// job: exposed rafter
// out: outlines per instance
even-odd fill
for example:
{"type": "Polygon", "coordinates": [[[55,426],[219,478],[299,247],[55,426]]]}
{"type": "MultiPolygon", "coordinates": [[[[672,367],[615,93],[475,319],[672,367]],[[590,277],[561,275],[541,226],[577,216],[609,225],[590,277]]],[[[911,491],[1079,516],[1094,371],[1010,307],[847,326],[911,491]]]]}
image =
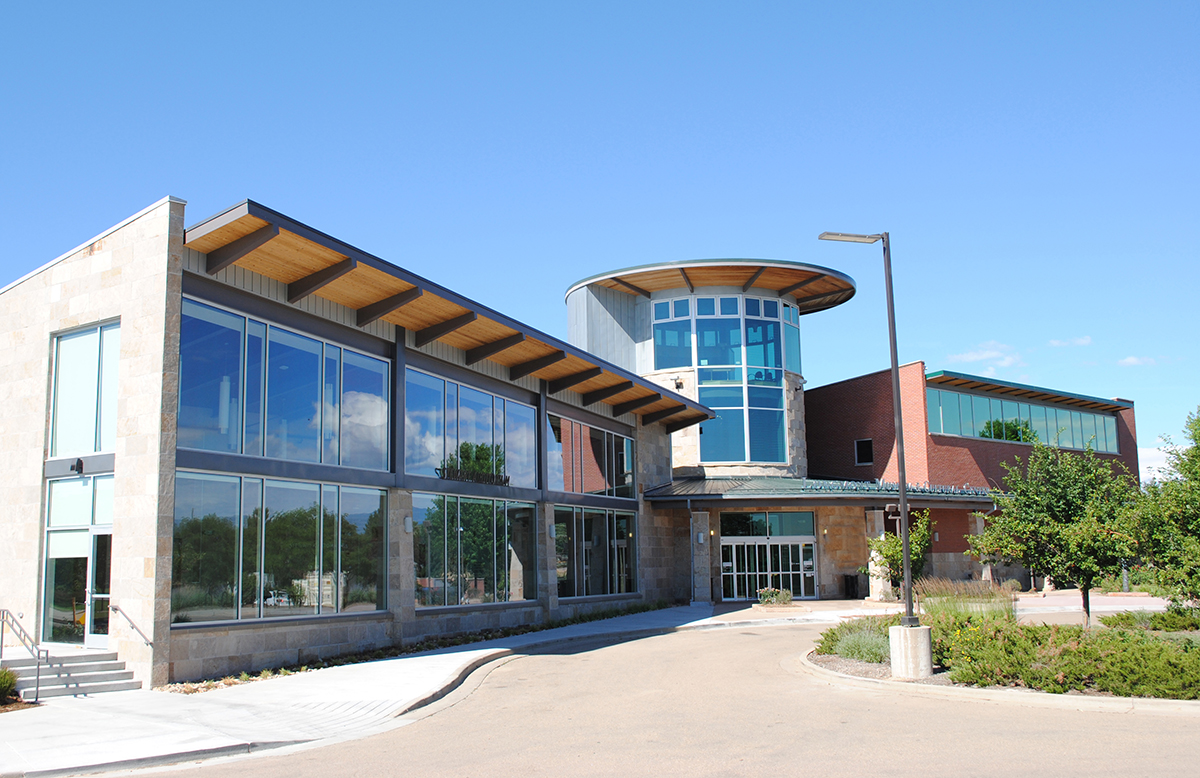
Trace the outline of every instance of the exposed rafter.
{"type": "Polygon", "coordinates": [[[778,291],[780,296],[791,294],[800,289],[825,278],[825,275],[819,274],[800,282],[791,285],[778,291]]]}
{"type": "Polygon", "coordinates": [[[599,367],[595,367],[574,374],[557,379],[548,382],[547,391],[551,394],[555,394],[576,385],[598,377],[603,373],[603,369],[599,367]]]}
{"type": "Polygon", "coordinates": [[[389,314],[410,303],[422,296],[423,290],[418,286],[371,304],[357,309],[357,326],[364,327],[382,317],[389,314]]]}
{"type": "Polygon", "coordinates": [[[660,393],[654,393],[654,394],[638,398],[613,406],[613,416],[617,417],[658,401],[662,398],[660,393]]]}
{"type": "Polygon", "coordinates": [[[509,368],[509,380],[514,381],[543,369],[549,366],[566,359],[568,355],[562,350],[558,350],[550,354],[513,366],[509,368]]]}
{"type": "Polygon", "coordinates": [[[348,258],[338,263],[318,271],[298,280],[288,284],[287,291],[288,302],[294,304],[328,284],[346,275],[356,269],[358,262],[353,258],[348,258]]]}
{"type": "Polygon", "coordinates": [[[648,291],[631,283],[624,281],[618,277],[614,277],[613,281],[627,288],[635,293],[650,299],[651,295],[648,291]]]}
{"type": "Polygon", "coordinates": [[[640,417],[642,426],[647,426],[679,413],[688,409],[682,405],[678,405],[672,407],[645,414],[640,417]]]}
{"type": "Polygon", "coordinates": [[[455,318],[427,327],[416,332],[414,342],[417,347],[421,347],[437,340],[442,337],[475,321],[478,316],[476,312],[470,311],[455,318]]]}
{"type": "Polygon", "coordinates": [[[466,364],[471,365],[521,343],[527,338],[520,332],[507,337],[467,350],[466,355],[466,364]]]}
{"type": "Polygon", "coordinates": [[[747,292],[751,289],[753,285],[766,270],[765,266],[759,268],[747,282],[743,285],[742,289],[743,293],[747,292]]]}
{"type": "Polygon", "coordinates": [[[603,400],[633,388],[634,385],[632,381],[625,381],[614,385],[583,394],[582,399],[583,405],[587,406],[603,400]]]}
{"type": "Polygon", "coordinates": [[[694,418],[676,422],[669,424],[665,424],[664,428],[668,435],[678,431],[698,423],[705,421],[703,418],[698,419],[694,418]]]}
{"type": "Polygon", "coordinates": [[[224,246],[213,250],[207,254],[206,265],[206,272],[210,275],[214,275],[221,270],[233,264],[251,252],[259,248],[279,235],[279,227],[273,224],[269,224],[224,246]]]}
{"type": "Polygon", "coordinates": [[[809,297],[801,298],[797,298],[797,305],[802,306],[808,304],[819,302],[827,298],[832,298],[846,295],[846,290],[839,290],[809,297]]]}
{"type": "Polygon", "coordinates": [[[679,272],[688,289],[690,293],[695,294],[695,288],[692,282],[688,276],[685,269],[680,268],[679,272]]]}

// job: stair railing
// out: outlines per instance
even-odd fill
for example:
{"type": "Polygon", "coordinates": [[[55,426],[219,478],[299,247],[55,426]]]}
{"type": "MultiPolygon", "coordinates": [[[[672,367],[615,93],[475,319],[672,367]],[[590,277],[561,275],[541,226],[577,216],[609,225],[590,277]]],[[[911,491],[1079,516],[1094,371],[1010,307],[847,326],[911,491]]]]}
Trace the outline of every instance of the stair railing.
{"type": "Polygon", "coordinates": [[[120,614],[134,631],[141,637],[146,646],[152,647],[153,643],[137,625],[133,621],[130,616],[116,604],[110,604],[110,610],[120,614]]]}
{"type": "Polygon", "coordinates": [[[21,626],[14,613],[6,609],[0,609],[0,661],[3,657],[4,633],[6,625],[35,659],[36,668],[35,672],[34,703],[38,702],[40,694],[40,672],[43,662],[49,663],[49,650],[38,647],[33,637],[21,626]]]}

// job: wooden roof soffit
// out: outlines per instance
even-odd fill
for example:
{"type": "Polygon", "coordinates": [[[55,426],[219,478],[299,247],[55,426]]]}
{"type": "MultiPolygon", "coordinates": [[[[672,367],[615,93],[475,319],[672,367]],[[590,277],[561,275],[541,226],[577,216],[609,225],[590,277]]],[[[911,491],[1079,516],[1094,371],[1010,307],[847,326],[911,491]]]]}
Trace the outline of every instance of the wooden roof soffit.
{"type": "Polygon", "coordinates": [[[614,282],[623,286],[635,293],[650,299],[652,294],[646,290],[622,279],[614,276],[612,279],[614,282]]]}
{"type": "Polygon", "coordinates": [[[549,381],[547,388],[548,393],[555,394],[583,382],[599,377],[603,372],[602,367],[594,367],[565,377],[549,381]]]}
{"type": "Polygon", "coordinates": [[[694,294],[695,292],[695,288],[692,282],[687,274],[685,269],[680,268],[679,272],[683,280],[689,291],[689,293],[694,294]]]}
{"type": "Polygon", "coordinates": [[[418,287],[413,288],[358,309],[356,310],[358,327],[364,327],[382,317],[395,311],[421,297],[423,293],[422,288],[418,287]]]}
{"type": "Polygon", "coordinates": [[[743,286],[742,289],[743,293],[748,292],[754,284],[767,269],[768,268],[764,266],[759,268],[743,286]]]}
{"type": "Polygon", "coordinates": [[[358,265],[357,259],[348,258],[342,261],[288,284],[287,289],[288,303],[295,304],[324,286],[346,275],[356,269],[358,265]]]}
{"type": "Polygon", "coordinates": [[[567,358],[566,352],[562,350],[558,350],[550,354],[513,366],[509,367],[509,380],[514,381],[543,369],[567,358]]]}
{"type": "Polygon", "coordinates": [[[472,310],[452,319],[427,327],[415,333],[415,346],[422,347],[433,342],[444,336],[473,322],[478,318],[478,314],[472,310]]]}
{"type": "Polygon", "coordinates": [[[614,385],[586,393],[582,397],[583,406],[591,405],[607,398],[631,389],[634,385],[632,381],[625,381],[614,385]]]}
{"type": "Polygon", "coordinates": [[[818,274],[808,279],[791,285],[779,290],[780,296],[793,293],[800,289],[825,278],[825,274],[818,274]]]}
{"type": "Polygon", "coordinates": [[[669,417],[687,409],[686,406],[680,405],[645,414],[640,417],[642,426],[647,426],[669,417]]]}
{"type": "Polygon", "coordinates": [[[847,290],[837,290],[832,292],[797,299],[797,305],[803,305],[818,302],[828,298],[840,296],[845,294],[847,290]]]}
{"type": "Polygon", "coordinates": [[[613,406],[612,412],[614,417],[618,417],[625,414],[655,402],[659,401],[662,397],[660,393],[653,394],[638,398],[622,403],[613,406]]]}
{"type": "Polygon", "coordinates": [[[471,365],[521,343],[525,341],[526,337],[523,333],[517,333],[507,337],[470,349],[466,351],[466,364],[471,365]]]}
{"type": "Polygon", "coordinates": [[[280,231],[278,226],[273,224],[268,225],[212,251],[207,254],[206,265],[206,272],[210,275],[214,275],[278,236],[280,231]]]}

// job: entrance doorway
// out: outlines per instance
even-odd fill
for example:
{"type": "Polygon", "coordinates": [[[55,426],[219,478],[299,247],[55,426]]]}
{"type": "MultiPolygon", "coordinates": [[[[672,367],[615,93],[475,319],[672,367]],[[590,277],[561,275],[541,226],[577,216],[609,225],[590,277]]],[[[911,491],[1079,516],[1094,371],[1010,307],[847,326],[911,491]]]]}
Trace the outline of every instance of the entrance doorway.
{"type": "Polygon", "coordinates": [[[736,538],[722,541],[722,594],[724,600],[756,599],[761,588],[789,589],[796,599],[816,599],[815,543],[812,539],[784,538],[765,540],[736,538]]]}
{"type": "Polygon", "coordinates": [[[112,545],[112,475],[50,481],[49,486],[49,506],[46,539],[46,558],[41,641],[99,649],[107,649],[110,614],[112,545]]]}

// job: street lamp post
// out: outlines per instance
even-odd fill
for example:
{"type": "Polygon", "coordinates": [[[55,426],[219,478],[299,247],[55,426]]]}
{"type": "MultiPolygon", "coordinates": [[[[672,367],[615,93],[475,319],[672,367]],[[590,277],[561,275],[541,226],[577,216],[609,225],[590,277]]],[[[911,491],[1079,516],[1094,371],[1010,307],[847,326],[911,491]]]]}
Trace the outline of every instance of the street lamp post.
{"type": "Polygon", "coordinates": [[[920,622],[914,614],[912,591],[909,528],[906,489],[906,477],[899,374],[889,237],[887,232],[869,235],[822,232],[818,239],[868,244],[882,241],[890,344],[894,423],[897,451],[899,487],[899,518],[902,542],[903,572],[903,584],[905,603],[905,614],[901,620],[901,626],[916,627],[920,622]]]}

